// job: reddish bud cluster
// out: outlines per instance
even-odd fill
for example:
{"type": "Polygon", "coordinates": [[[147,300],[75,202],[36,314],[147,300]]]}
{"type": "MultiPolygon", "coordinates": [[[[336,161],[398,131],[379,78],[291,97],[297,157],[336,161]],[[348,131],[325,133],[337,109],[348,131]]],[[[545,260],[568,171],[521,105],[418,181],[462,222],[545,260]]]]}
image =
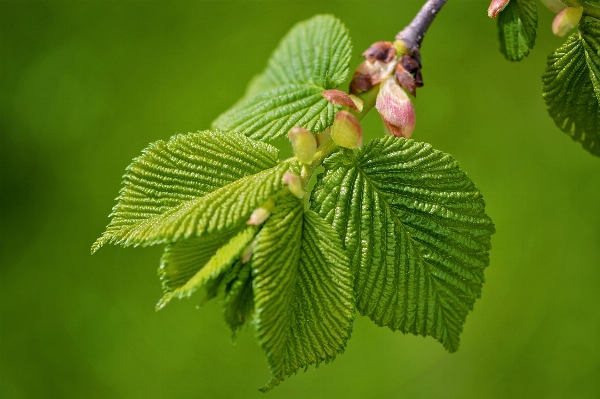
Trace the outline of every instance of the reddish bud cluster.
{"type": "MultiPolygon", "coordinates": [[[[400,41],[395,43],[387,42],[376,42],[363,53],[365,60],[355,70],[350,86],[350,93],[359,94],[366,91],[379,84],[380,86],[375,106],[392,136],[398,137],[409,138],[414,130],[415,122],[415,114],[413,105],[404,90],[416,97],[416,89],[423,86],[420,57],[417,50],[412,52],[400,41]],[[401,52],[397,58],[397,51],[401,52]]],[[[362,142],[362,131],[356,119],[356,123],[348,116],[340,112],[336,117],[332,130],[332,136],[336,143],[347,148],[357,148],[362,142]]],[[[340,103],[342,99],[334,99],[340,103]]]]}

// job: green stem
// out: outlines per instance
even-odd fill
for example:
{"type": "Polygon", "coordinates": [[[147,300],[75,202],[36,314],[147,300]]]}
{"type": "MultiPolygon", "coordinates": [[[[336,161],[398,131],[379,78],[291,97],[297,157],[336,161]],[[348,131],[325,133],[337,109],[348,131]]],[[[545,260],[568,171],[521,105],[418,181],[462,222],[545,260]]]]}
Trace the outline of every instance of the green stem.
{"type": "Polygon", "coordinates": [[[563,1],[567,6],[572,7],[578,7],[583,8],[583,15],[593,17],[597,19],[600,19],[600,8],[594,6],[586,3],[580,0],[563,0],[563,1]]]}
{"type": "Polygon", "coordinates": [[[380,88],[380,84],[377,84],[365,92],[360,93],[358,96],[363,102],[363,108],[360,113],[350,110],[357,118],[358,120],[362,120],[370,111],[375,105],[377,96],[380,88]]]}
{"type": "Polygon", "coordinates": [[[306,189],[307,186],[315,170],[321,165],[324,160],[336,150],[338,145],[330,138],[326,140],[316,153],[312,161],[309,165],[304,165],[301,172],[301,176],[302,186],[306,189]]]}

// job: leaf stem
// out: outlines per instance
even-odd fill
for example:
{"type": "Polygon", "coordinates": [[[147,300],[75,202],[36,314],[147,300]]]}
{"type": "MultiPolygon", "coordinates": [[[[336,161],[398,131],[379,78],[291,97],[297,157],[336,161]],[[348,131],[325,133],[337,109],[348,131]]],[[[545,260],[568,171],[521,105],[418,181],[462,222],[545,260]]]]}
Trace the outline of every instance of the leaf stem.
{"type": "Polygon", "coordinates": [[[336,150],[338,145],[330,138],[326,140],[316,153],[312,161],[309,165],[304,165],[301,172],[301,176],[302,185],[305,189],[309,182],[315,170],[321,165],[324,160],[336,150]]]}
{"type": "Polygon", "coordinates": [[[427,30],[435,18],[442,7],[446,4],[447,0],[428,0],[415,17],[404,29],[397,34],[396,39],[403,42],[406,47],[415,55],[419,55],[419,50],[427,30]]]}
{"type": "Polygon", "coordinates": [[[351,110],[349,111],[356,116],[358,120],[362,120],[370,111],[375,105],[377,96],[380,88],[380,84],[377,84],[368,90],[359,94],[358,96],[363,102],[363,107],[361,112],[356,112],[351,110]]]}
{"type": "Polygon", "coordinates": [[[600,19],[600,8],[594,6],[584,2],[585,1],[577,0],[563,0],[566,5],[570,7],[579,7],[583,8],[583,13],[584,15],[593,17],[597,19],[600,19]]]}

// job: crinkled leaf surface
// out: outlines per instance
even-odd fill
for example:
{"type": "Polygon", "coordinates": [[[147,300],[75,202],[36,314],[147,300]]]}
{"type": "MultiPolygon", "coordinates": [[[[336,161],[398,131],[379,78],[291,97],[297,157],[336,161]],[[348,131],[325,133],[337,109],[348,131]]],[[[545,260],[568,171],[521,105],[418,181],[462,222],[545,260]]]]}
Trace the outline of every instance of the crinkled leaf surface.
{"type": "Polygon", "coordinates": [[[288,167],[285,163],[278,164],[278,151],[273,147],[238,134],[214,132],[203,132],[176,136],[167,142],[160,141],[151,145],[127,169],[124,179],[124,184],[111,215],[112,219],[105,232],[92,247],[93,252],[106,243],[126,245],[147,245],[170,242],[180,238],[232,228],[250,214],[252,210],[282,186],[281,179],[288,167]]]}
{"type": "Polygon", "coordinates": [[[225,321],[234,334],[251,318],[254,310],[254,302],[252,286],[251,265],[249,262],[240,267],[235,278],[227,286],[223,304],[225,321]]]}
{"type": "Polygon", "coordinates": [[[432,149],[430,145],[409,140],[388,137],[374,140],[360,149],[354,157],[340,151],[326,160],[324,174],[320,176],[313,192],[312,207],[329,223],[333,225],[342,239],[353,269],[356,301],[358,310],[379,325],[403,332],[435,337],[450,351],[457,350],[462,326],[469,311],[480,294],[484,277],[483,270],[489,263],[490,236],[495,230],[484,210],[485,204],[480,193],[451,156],[432,149]]]}
{"type": "Polygon", "coordinates": [[[176,242],[167,246],[158,271],[166,293],[156,307],[161,309],[174,297],[182,298],[190,295],[209,281],[227,270],[241,254],[247,245],[253,240],[257,230],[257,226],[249,226],[222,233],[207,234],[176,242]]]}
{"type": "Polygon", "coordinates": [[[294,126],[302,126],[313,132],[318,132],[322,131],[332,124],[334,114],[341,107],[330,103],[322,97],[323,88],[305,84],[288,84],[265,91],[260,92],[249,99],[239,106],[221,115],[213,125],[223,130],[241,132],[255,139],[268,140],[277,138],[285,134],[294,126]]]}
{"type": "Polygon", "coordinates": [[[346,28],[341,21],[330,15],[318,15],[308,20],[301,22],[294,26],[282,40],[270,59],[260,81],[262,87],[276,87],[287,84],[300,83],[310,84],[328,89],[338,86],[343,83],[349,74],[348,66],[351,56],[351,42],[346,28]]]}
{"type": "Polygon", "coordinates": [[[320,95],[323,91],[337,87],[347,78],[349,71],[348,65],[351,55],[351,44],[347,30],[339,20],[329,15],[320,15],[296,25],[282,40],[270,59],[265,71],[253,80],[243,99],[213,122],[213,128],[229,131],[235,131],[256,139],[269,140],[285,135],[292,126],[302,126],[315,133],[323,130],[332,124],[335,111],[340,109],[340,105],[332,105],[320,95]]]}
{"type": "Polygon", "coordinates": [[[337,233],[319,216],[312,210],[304,211],[302,202],[294,197],[288,196],[282,198],[258,235],[255,251],[252,260],[254,278],[253,285],[255,305],[257,335],[261,346],[265,350],[273,378],[262,390],[269,390],[286,377],[309,365],[333,360],[337,354],[342,352],[351,332],[354,306],[352,292],[352,280],[349,263],[337,233]]]}
{"type": "Polygon", "coordinates": [[[498,17],[498,26],[500,46],[500,50],[509,61],[519,61],[529,54],[530,50],[534,47],[536,37],[537,21],[538,23],[536,0],[511,0],[503,11],[501,11],[498,17]]]}
{"type": "Polygon", "coordinates": [[[543,95],[549,113],[558,127],[564,132],[571,136],[573,140],[580,142],[585,149],[594,155],[600,156],[600,27],[600,23],[594,22],[588,22],[580,26],[580,34],[576,33],[570,36],[566,43],[549,56],[546,71],[543,77],[543,95]]]}

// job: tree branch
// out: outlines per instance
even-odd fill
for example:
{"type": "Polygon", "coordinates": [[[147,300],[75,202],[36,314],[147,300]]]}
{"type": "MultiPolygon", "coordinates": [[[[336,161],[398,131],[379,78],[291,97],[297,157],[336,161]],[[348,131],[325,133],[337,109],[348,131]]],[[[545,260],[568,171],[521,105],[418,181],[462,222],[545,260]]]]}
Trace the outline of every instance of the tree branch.
{"type": "Polygon", "coordinates": [[[405,27],[402,31],[397,34],[396,39],[402,41],[407,48],[415,55],[419,55],[419,50],[424,37],[427,30],[447,0],[428,0],[408,26],[405,27]]]}

